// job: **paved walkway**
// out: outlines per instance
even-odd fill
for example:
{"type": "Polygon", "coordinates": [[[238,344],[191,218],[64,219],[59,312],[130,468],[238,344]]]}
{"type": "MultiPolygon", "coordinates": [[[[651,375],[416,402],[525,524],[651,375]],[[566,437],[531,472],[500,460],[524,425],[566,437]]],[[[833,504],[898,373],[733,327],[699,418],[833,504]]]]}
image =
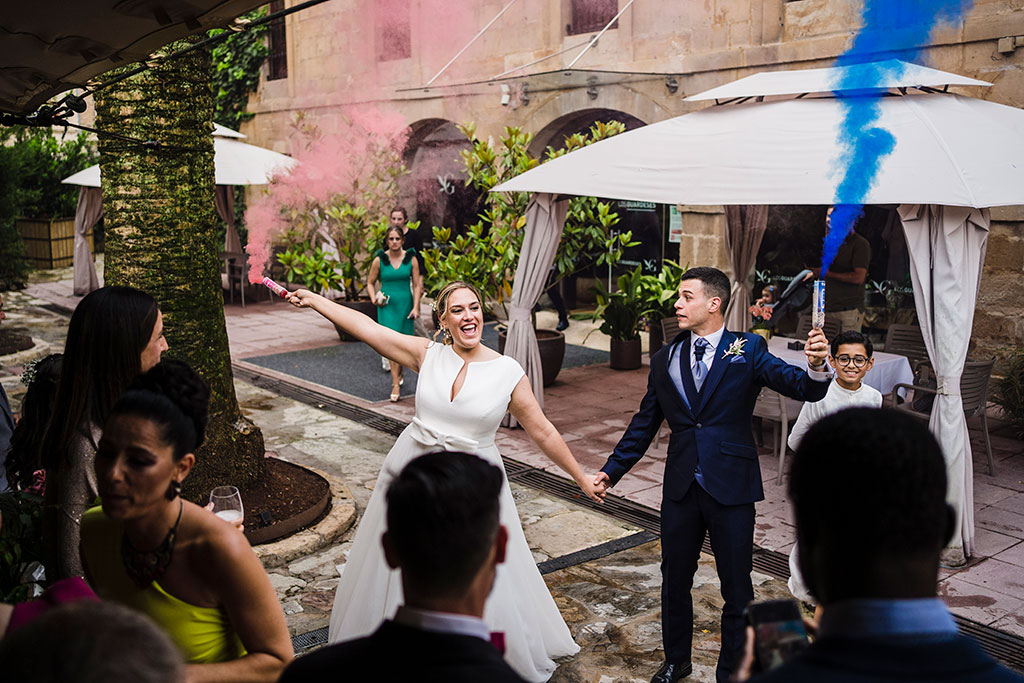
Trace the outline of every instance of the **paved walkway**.
{"type": "MultiPolygon", "coordinates": [[[[1024,637],[1024,456],[1024,446],[990,407],[990,425],[997,475],[988,476],[981,433],[976,420],[969,421],[975,456],[975,485],[976,555],[965,568],[940,571],[939,592],[955,612],[970,619],[1024,637]]],[[[545,391],[545,411],[587,471],[597,471],[620,436],[646,387],[647,367],[627,372],[613,371],[604,365],[563,370],[557,382],[545,391]]],[[[243,362],[245,357],[340,343],[332,326],[311,312],[296,310],[280,302],[263,302],[225,307],[233,359],[243,362]]],[[[795,539],[784,487],[774,484],[779,461],[762,448],[761,461],[766,497],[757,507],[755,542],[765,548],[787,553],[795,539]]],[[[667,433],[662,440],[613,491],[635,502],[656,509],[660,506],[660,487],[666,453],[667,433]]],[[[503,454],[546,470],[562,474],[539,452],[522,430],[500,430],[497,442],[503,454]]],[[[372,403],[317,385],[318,391],[402,420],[410,420],[415,409],[411,398],[397,404],[372,403]]],[[[71,294],[69,281],[34,284],[23,294],[71,308],[78,302],[71,294]]],[[[574,321],[567,335],[571,343],[579,343],[591,326],[574,321]]],[[[604,346],[608,341],[597,332],[588,338],[587,345],[604,346]]],[[[553,326],[553,314],[541,312],[538,324],[553,326]]],[[[770,427],[764,436],[770,442],[770,427]]],[[[389,381],[382,371],[381,382],[389,381]]]]}
{"type": "MultiPolygon", "coordinates": [[[[969,421],[975,457],[975,485],[976,555],[965,568],[940,571],[939,592],[954,612],[972,620],[1024,637],[1024,444],[1016,438],[1012,428],[1000,421],[995,408],[990,408],[990,432],[996,464],[996,476],[988,475],[980,424],[976,419],[969,421]]],[[[603,365],[562,370],[555,384],[545,390],[545,413],[562,434],[586,472],[599,470],[622,434],[646,389],[648,368],[646,354],[644,367],[634,371],[615,371],[603,365]]],[[[244,361],[244,355],[262,355],[275,338],[282,351],[339,343],[331,326],[323,320],[299,317],[282,305],[262,305],[228,308],[228,330],[234,358],[244,361]],[[281,334],[292,323],[299,325],[297,335],[281,334]]],[[[760,456],[766,499],[758,504],[754,543],[764,548],[788,553],[796,538],[784,485],[777,487],[778,458],[762,447],[760,456]]],[[[668,436],[663,426],[661,439],[612,492],[643,505],[659,510],[668,436]]],[[[564,474],[545,457],[522,430],[501,429],[495,442],[504,455],[559,475],[564,474]]],[[[414,415],[414,401],[372,403],[316,385],[319,391],[406,422],[414,415]]],[[[578,344],[590,326],[573,321],[567,336],[578,344]]],[[[554,314],[541,311],[539,326],[554,325],[554,314]]],[[[595,332],[586,343],[608,343],[595,332]]],[[[771,444],[771,427],[765,425],[765,444],[771,444]]],[[[381,382],[390,381],[382,371],[381,382]]]]}

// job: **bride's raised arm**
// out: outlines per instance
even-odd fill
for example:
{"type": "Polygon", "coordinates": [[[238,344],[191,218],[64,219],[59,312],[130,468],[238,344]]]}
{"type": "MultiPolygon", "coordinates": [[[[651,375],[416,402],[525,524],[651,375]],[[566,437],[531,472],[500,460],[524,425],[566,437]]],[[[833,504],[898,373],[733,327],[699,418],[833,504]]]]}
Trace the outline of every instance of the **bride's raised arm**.
{"type": "Polygon", "coordinates": [[[603,502],[605,488],[594,485],[594,478],[585,475],[566,443],[557,430],[544,414],[534,395],[528,378],[523,376],[512,392],[509,411],[548,458],[571,476],[585,494],[597,502],[603,502]]]}
{"type": "Polygon", "coordinates": [[[377,323],[368,316],[353,309],[342,306],[306,289],[300,289],[290,294],[288,302],[299,308],[311,308],[354,337],[368,344],[378,353],[413,370],[418,371],[430,341],[425,338],[402,334],[377,323]]]}

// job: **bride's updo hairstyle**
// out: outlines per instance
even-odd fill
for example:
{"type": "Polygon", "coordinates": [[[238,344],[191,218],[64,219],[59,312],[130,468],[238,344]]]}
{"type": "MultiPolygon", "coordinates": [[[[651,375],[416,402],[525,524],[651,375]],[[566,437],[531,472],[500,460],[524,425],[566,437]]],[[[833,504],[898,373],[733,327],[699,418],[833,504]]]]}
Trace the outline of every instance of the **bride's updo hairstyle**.
{"type": "MultiPolygon", "coordinates": [[[[473,285],[464,281],[452,281],[443,287],[435,299],[434,306],[435,326],[437,330],[434,335],[435,342],[437,334],[441,332],[441,321],[447,312],[449,299],[452,293],[461,289],[467,289],[472,292],[482,307],[484,306],[483,298],[479,290],[473,285]]],[[[445,345],[452,345],[452,339],[450,334],[444,334],[442,340],[445,345]]]]}
{"type": "Polygon", "coordinates": [[[186,453],[194,453],[203,441],[208,418],[210,388],[187,363],[175,360],[164,360],[145,373],[136,378],[114,406],[111,415],[127,415],[146,419],[159,427],[162,440],[173,448],[173,459],[178,462],[186,453]]]}

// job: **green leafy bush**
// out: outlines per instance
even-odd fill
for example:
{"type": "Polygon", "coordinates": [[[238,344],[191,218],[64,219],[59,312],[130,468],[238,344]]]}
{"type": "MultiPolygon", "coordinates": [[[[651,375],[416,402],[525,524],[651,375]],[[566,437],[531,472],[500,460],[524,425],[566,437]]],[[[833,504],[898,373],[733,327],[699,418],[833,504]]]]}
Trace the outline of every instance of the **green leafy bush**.
{"type": "Polygon", "coordinates": [[[16,151],[11,147],[0,145],[0,291],[24,287],[27,281],[29,266],[25,256],[25,247],[15,222],[17,211],[16,193],[17,189],[16,179],[18,170],[16,151]]]}
{"type": "MultiPolygon", "coordinates": [[[[517,127],[507,127],[497,147],[492,140],[479,140],[474,123],[468,123],[458,127],[471,143],[470,148],[462,153],[468,183],[482,195],[486,204],[479,221],[460,235],[447,227],[434,227],[433,234],[436,247],[425,252],[427,291],[435,292],[452,280],[464,280],[474,284],[481,290],[486,301],[504,306],[512,291],[512,282],[522,247],[529,193],[490,193],[491,188],[542,163],[528,151],[533,136],[517,127]]],[[[570,200],[562,235],[554,261],[554,283],[586,267],[614,265],[620,260],[625,247],[635,245],[629,232],[617,235],[610,230],[620,220],[609,204],[592,197],[575,197],[570,200]]],[[[625,125],[612,122],[595,124],[587,135],[577,134],[566,139],[565,147],[558,150],[548,149],[545,154],[546,161],[623,131],[625,125]]]]}
{"type": "Polygon", "coordinates": [[[633,271],[621,274],[617,280],[618,290],[610,292],[602,281],[598,279],[595,287],[597,306],[592,313],[574,314],[572,318],[583,320],[602,320],[599,331],[615,340],[626,341],[637,339],[644,328],[647,317],[659,310],[651,305],[647,295],[649,283],[645,281],[641,267],[637,266],[633,271]]]}
{"type": "Polygon", "coordinates": [[[0,495],[0,513],[3,521],[0,530],[0,602],[10,603],[23,601],[33,596],[37,585],[29,574],[30,567],[42,559],[42,522],[43,500],[38,495],[25,491],[13,491],[0,495]]]}
{"type": "Polygon", "coordinates": [[[1019,431],[1018,436],[1024,437],[1024,347],[1019,347],[1012,352],[1004,368],[1004,377],[996,382],[993,400],[1004,410],[1004,416],[1014,424],[1019,431]]]}
{"type": "Polygon", "coordinates": [[[98,156],[86,133],[75,135],[55,135],[51,127],[33,128],[19,126],[7,129],[7,134],[0,142],[13,153],[16,165],[14,177],[16,181],[15,200],[18,217],[47,219],[75,216],[79,187],[61,184],[61,180],[97,162],[98,156]]]}

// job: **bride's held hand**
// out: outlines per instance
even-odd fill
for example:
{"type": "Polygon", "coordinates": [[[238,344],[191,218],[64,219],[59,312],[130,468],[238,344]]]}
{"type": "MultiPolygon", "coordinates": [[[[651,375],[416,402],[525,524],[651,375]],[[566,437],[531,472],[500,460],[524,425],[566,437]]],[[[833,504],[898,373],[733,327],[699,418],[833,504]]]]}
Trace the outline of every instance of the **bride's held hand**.
{"type": "Polygon", "coordinates": [[[597,484],[597,478],[592,478],[585,475],[577,483],[581,489],[589,498],[598,503],[603,503],[606,493],[607,487],[597,484]]]}
{"type": "Polygon", "coordinates": [[[307,289],[299,289],[291,293],[287,300],[292,305],[299,308],[312,307],[314,299],[318,296],[307,289]]]}

